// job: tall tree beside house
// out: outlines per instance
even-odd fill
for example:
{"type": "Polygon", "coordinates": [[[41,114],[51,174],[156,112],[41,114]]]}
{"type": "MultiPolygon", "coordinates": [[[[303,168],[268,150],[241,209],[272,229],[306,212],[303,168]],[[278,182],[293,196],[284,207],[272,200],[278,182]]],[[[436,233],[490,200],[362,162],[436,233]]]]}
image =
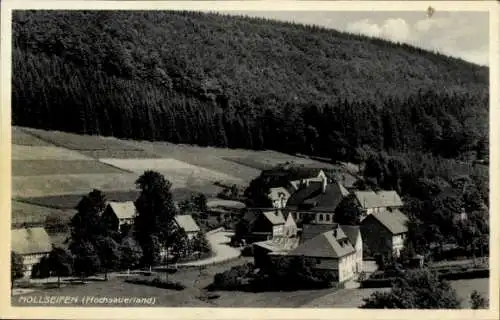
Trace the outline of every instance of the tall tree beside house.
{"type": "Polygon", "coordinates": [[[375,292],[369,298],[365,298],[362,308],[369,309],[456,309],[460,308],[460,301],[454,289],[445,281],[439,279],[437,275],[427,270],[408,270],[403,275],[394,282],[390,292],[375,292]]]}
{"type": "Polygon", "coordinates": [[[190,245],[193,251],[197,251],[201,253],[205,253],[210,251],[210,245],[204,233],[200,231],[195,235],[191,241],[190,245]]]}
{"type": "Polygon", "coordinates": [[[244,195],[247,199],[248,205],[254,207],[259,207],[263,208],[272,207],[272,202],[267,196],[270,190],[269,182],[266,177],[259,176],[252,180],[249,185],[244,191],[244,195]]]}
{"type": "Polygon", "coordinates": [[[23,260],[22,256],[11,250],[11,288],[13,288],[15,280],[23,277],[24,275],[24,269],[23,260]]]}
{"type": "Polygon", "coordinates": [[[99,255],[101,267],[104,272],[104,280],[108,281],[108,271],[113,270],[119,267],[120,259],[120,254],[119,245],[110,237],[102,237],[96,241],[96,247],[98,256],[99,255]]]}
{"type": "Polygon", "coordinates": [[[57,283],[60,288],[60,278],[63,276],[68,276],[72,274],[73,270],[73,261],[74,259],[70,251],[66,249],[57,247],[53,247],[52,251],[49,254],[47,261],[50,271],[54,272],[58,279],[57,283]]]}
{"type": "Polygon", "coordinates": [[[121,243],[119,247],[120,253],[120,267],[123,269],[131,269],[137,267],[140,263],[142,256],[142,249],[138,243],[136,242],[134,238],[129,236],[124,238],[121,243]]]}
{"type": "Polygon", "coordinates": [[[176,213],[176,209],[171,192],[171,183],[161,174],[155,171],[147,170],[137,179],[136,184],[140,190],[140,194],[135,203],[137,210],[137,215],[134,222],[135,235],[143,250],[143,264],[151,266],[156,259],[154,250],[150,250],[153,239],[150,237],[155,237],[163,247],[168,247],[173,237],[172,232],[174,229],[174,217],[176,213]]]}
{"type": "Polygon", "coordinates": [[[93,243],[87,240],[83,239],[77,239],[70,244],[69,249],[73,253],[74,257],[74,272],[82,277],[82,278],[88,276],[95,274],[100,271],[101,265],[100,258],[98,252],[93,243]]]}
{"type": "Polygon", "coordinates": [[[362,211],[363,211],[361,207],[357,201],[354,195],[349,195],[341,201],[337,208],[336,207],[335,212],[334,219],[336,223],[347,225],[359,225],[362,215],[362,211]]]}
{"type": "Polygon", "coordinates": [[[76,208],[77,212],[70,221],[72,239],[78,238],[87,239],[93,242],[93,239],[106,233],[105,227],[101,222],[100,215],[106,207],[106,199],[104,194],[99,190],[95,189],[81,199],[76,208]]]}

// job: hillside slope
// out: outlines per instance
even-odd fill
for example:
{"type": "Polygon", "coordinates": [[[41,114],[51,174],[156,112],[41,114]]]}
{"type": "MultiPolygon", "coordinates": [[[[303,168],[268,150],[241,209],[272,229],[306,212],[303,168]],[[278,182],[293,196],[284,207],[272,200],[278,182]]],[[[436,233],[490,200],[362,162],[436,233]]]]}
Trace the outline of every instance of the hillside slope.
{"type": "Polygon", "coordinates": [[[265,20],[186,12],[106,12],[76,11],[68,12],[29,11],[15,13],[13,19],[13,124],[74,132],[227,147],[266,148],[289,152],[302,152],[338,158],[353,158],[355,148],[366,145],[376,149],[425,150],[451,158],[478,148],[487,134],[488,96],[488,69],[458,60],[411,47],[319,28],[265,20]]]}

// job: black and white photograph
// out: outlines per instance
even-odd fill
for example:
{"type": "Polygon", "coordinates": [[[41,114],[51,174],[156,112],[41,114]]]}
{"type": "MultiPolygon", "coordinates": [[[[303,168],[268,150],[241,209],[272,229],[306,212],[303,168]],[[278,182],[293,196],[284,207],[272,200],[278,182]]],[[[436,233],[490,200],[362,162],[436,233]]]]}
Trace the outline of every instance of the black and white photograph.
{"type": "Polygon", "coordinates": [[[18,8],[7,1],[8,13],[2,12],[2,61],[2,91],[2,151],[11,170],[3,185],[9,186],[10,218],[4,213],[10,247],[9,312],[39,308],[114,308],[127,316],[126,308],[155,309],[159,308],[272,309],[423,309],[498,311],[497,243],[489,241],[498,229],[491,214],[494,197],[490,195],[490,151],[496,130],[491,111],[499,103],[491,85],[500,60],[491,43],[498,40],[498,3],[485,1],[473,9],[448,8],[436,2],[414,6],[395,1],[394,8],[364,3],[364,10],[330,2],[283,6],[265,1],[218,6],[142,2],[130,3],[95,1],[73,7],[70,0],[18,8]]]}

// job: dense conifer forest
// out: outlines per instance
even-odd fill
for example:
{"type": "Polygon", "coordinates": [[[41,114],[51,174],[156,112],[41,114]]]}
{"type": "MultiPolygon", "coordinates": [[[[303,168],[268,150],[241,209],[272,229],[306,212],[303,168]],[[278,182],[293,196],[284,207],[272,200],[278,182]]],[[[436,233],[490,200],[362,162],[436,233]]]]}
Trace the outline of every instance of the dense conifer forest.
{"type": "Polygon", "coordinates": [[[380,151],[427,153],[446,158],[481,157],[487,152],[488,136],[488,68],[405,45],[309,26],[251,18],[188,12],[70,11],[18,11],[13,14],[13,69],[12,120],[14,125],[135,139],[162,140],[179,143],[297,152],[329,157],[339,160],[351,160],[359,156],[359,147],[380,151]]]}

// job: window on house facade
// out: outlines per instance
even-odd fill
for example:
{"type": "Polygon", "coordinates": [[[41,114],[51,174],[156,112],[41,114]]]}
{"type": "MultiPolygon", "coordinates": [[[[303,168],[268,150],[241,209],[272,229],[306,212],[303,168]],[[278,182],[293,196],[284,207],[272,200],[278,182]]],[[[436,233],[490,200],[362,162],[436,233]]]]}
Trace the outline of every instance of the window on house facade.
{"type": "Polygon", "coordinates": [[[320,264],[321,263],[321,259],[316,259],[316,264],[320,264]]]}
{"type": "Polygon", "coordinates": [[[330,221],[330,215],[326,214],[325,216],[325,220],[328,221],[330,221]]]}
{"type": "Polygon", "coordinates": [[[319,221],[323,221],[323,214],[320,214],[319,217],[319,221]]]}

